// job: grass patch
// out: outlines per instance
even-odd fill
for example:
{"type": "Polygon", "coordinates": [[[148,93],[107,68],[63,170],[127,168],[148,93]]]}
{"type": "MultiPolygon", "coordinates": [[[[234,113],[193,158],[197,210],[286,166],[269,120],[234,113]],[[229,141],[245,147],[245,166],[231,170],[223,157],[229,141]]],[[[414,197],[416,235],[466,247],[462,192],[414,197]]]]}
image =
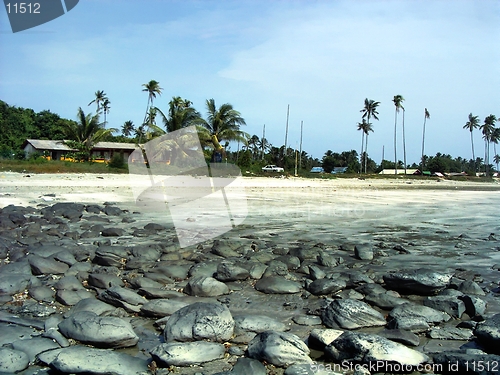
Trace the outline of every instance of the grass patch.
{"type": "Polygon", "coordinates": [[[80,162],[58,161],[56,160],[50,161],[40,158],[32,160],[8,160],[6,159],[0,160],[0,171],[4,172],[35,173],[95,173],[99,174],[112,173],[128,173],[128,168],[112,168],[104,163],[80,162]]]}

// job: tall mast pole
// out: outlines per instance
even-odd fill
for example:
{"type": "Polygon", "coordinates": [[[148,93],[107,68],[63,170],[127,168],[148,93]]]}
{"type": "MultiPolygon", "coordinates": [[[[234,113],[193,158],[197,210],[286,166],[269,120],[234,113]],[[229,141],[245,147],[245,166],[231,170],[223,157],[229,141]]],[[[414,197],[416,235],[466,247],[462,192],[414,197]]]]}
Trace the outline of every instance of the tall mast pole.
{"type": "Polygon", "coordinates": [[[301,165],[302,149],[303,132],[303,121],[301,121],[301,128],[300,143],[299,164],[299,168],[300,170],[302,163],[301,165]]]}
{"type": "Polygon", "coordinates": [[[263,126],[263,134],[261,142],[262,144],[262,160],[264,160],[264,155],[265,143],[264,145],[265,139],[265,123],[263,126]]]}
{"type": "Polygon", "coordinates": [[[284,152],[284,156],[286,156],[287,152],[287,141],[288,133],[289,115],[289,109],[290,105],[288,103],[287,109],[287,113],[286,128],[285,137],[284,152]]]}

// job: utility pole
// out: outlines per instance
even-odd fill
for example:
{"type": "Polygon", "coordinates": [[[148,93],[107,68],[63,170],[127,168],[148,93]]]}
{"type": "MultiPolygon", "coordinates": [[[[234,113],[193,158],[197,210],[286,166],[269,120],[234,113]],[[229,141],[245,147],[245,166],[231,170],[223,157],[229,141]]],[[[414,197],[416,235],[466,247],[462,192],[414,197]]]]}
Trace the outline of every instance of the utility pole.
{"type": "Polygon", "coordinates": [[[299,169],[300,169],[302,165],[301,163],[302,151],[302,147],[303,131],[303,121],[301,121],[301,130],[300,141],[300,145],[299,162],[299,169]]]}
{"type": "Polygon", "coordinates": [[[284,157],[286,156],[287,152],[287,141],[288,133],[289,115],[289,109],[290,105],[288,103],[287,112],[286,129],[285,136],[284,153],[283,152],[284,157]]]}
{"type": "Polygon", "coordinates": [[[262,144],[262,160],[264,160],[264,155],[265,143],[264,145],[265,139],[265,123],[263,126],[263,134],[261,142],[262,144]]]}
{"type": "Polygon", "coordinates": [[[295,151],[295,174],[293,175],[297,176],[297,146],[296,144],[295,151]]]}

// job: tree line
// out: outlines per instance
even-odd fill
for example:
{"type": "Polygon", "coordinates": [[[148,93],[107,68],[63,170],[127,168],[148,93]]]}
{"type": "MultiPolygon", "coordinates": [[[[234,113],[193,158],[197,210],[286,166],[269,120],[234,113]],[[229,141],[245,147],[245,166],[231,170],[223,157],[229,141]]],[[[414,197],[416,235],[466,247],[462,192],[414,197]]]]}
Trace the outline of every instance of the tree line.
{"type": "Polygon", "coordinates": [[[394,170],[411,168],[444,172],[465,171],[474,173],[482,169],[486,173],[491,173],[490,156],[490,145],[493,144],[495,162],[497,171],[500,158],[495,148],[500,138],[500,128],[495,127],[496,116],[489,114],[481,125],[478,117],[470,114],[463,128],[471,132],[472,159],[468,160],[459,158],[453,159],[448,155],[437,154],[433,157],[424,155],[426,122],[431,116],[426,107],[423,115],[422,152],[420,163],[408,165],[406,157],[405,120],[404,99],[402,95],[395,95],[393,101],[395,108],[394,135],[394,163],[384,159],[379,165],[368,156],[368,135],[375,130],[371,119],[378,120],[380,102],[366,98],[361,111],[361,122],[357,123],[357,128],[362,134],[360,154],[354,150],[338,153],[328,150],[320,161],[313,158],[304,151],[297,151],[285,146],[275,147],[266,138],[248,134],[241,129],[246,123],[240,112],[228,103],[217,106],[213,98],[205,101],[206,113],[204,118],[190,100],[175,96],[168,102],[168,109],[162,110],[154,101],[164,92],[157,80],[151,80],[141,86],[147,96],[146,107],[142,124],[136,125],[130,120],[124,122],[120,129],[107,127],[107,121],[111,108],[111,101],[103,90],[98,90],[87,106],[95,105],[95,112],[86,114],[82,108],[78,108],[76,120],[64,119],[47,110],[36,113],[31,109],[19,108],[0,101],[0,156],[22,155],[20,148],[25,139],[33,138],[40,139],[63,140],[72,148],[78,150],[80,159],[89,160],[93,146],[100,141],[130,142],[140,145],[158,136],[195,125],[206,156],[211,161],[229,161],[246,168],[258,168],[267,163],[279,165],[290,171],[294,169],[307,170],[315,166],[322,166],[326,172],[336,167],[347,167],[347,171],[353,173],[373,173],[385,168],[394,170]],[[476,128],[482,131],[484,142],[484,159],[475,155],[473,132],[476,128]],[[402,111],[401,123],[403,151],[403,160],[398,160],[398,119],[402,111]],[[237,144],[237,150],[230,149],[237,144]]]}

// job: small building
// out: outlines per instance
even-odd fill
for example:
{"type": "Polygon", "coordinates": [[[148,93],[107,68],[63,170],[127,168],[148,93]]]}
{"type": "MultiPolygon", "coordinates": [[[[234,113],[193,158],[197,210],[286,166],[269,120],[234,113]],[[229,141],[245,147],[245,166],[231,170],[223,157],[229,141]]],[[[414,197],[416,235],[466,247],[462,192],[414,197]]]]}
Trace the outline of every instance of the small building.
{"type": "MultiPolygon", "coordinates": [[[[396,170],[394,169],[384,169],[378,174],[390,175],[390,174],[394,175],[395,174],[405,174],[405,169],[403,168],[398,168],[396,173],[396,170]]],[[[416,169],[407,169],[406,172],[407,175],[411,175],[413,174],[418,170],[416,169]]]]}
{"type": "Polygon", "coordinates": [[[334,168],[331,173],[334,174],[339,174],[346,173],[346,172],[348,168],[349,167],[334,167],[334,168]]]}
{"type": "MultiPolygon", "coordinates": [[[[27,157],[28,156],[34,153],[38,153],[47,157],[53,160],[63,160],[71,155],[71,153],[76,151],[78,151],[69,147],[61,140],[44,140],[28,139],[23,143],[22,147],[27,157]]],[[[115,153],[122,154],[126,162],[130,155],[137,147],[135,144],[131,143],[107,142],[98,142],[92,150],[91,156],[95,161],[104,162],[110,160],[115,153]]]]}

